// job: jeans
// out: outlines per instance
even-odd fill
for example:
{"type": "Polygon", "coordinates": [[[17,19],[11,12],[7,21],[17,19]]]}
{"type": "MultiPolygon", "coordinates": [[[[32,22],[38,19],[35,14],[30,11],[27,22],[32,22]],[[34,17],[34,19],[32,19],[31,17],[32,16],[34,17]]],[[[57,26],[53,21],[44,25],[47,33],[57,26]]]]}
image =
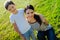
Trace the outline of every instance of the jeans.
{"type": "Polygon", "coordinates": [[[56,40],[56,36],[54,32],[53,28],[50,29],[46,31],[38,31],[38,32],[37,36],[38,40],[46,40],[45,36],[47,36],[47,39],[50,40],[56,40]]]}
{"type": "Polygon", "coordinates": [[[24,34],[22,35],[27,39],[25,40],[30,40],[30,36],[32,39],[32,40],[36,40],[36,39],[33,32],[32,28],[29,29],[31,30],[29,30],[24,34]]]}

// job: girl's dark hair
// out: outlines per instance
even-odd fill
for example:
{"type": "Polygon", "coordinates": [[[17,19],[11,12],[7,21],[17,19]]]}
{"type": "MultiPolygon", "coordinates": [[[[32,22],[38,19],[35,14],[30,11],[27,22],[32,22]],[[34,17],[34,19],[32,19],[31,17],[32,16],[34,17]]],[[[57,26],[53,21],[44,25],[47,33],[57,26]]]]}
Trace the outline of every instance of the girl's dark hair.
{"type": "Polygon", "coordinates": [[[8,9],[8,6],[12,4],[15,5],[12,1],[7,1],[4,6],[5,6],[6,9],[8,9]]]}
{"type": "MultiPolygon", "coordinates": [[[[42,23],[42,21],[39,15],[35,14],[34,13],[34,17],[39,24],[41,25],[42,23]]],[[[34,10],[34,7],[32,5],[28,5],[25,9],[24,11],[26,12],[27,9],[31,9],[34,10]]]]}

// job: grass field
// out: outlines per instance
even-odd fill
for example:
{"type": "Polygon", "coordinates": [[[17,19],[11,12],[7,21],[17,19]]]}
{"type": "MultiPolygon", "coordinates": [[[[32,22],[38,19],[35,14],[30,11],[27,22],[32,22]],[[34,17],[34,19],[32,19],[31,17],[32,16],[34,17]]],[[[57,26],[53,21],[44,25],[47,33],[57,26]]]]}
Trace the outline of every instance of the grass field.
{"type": "MultiPolygon", "coordinates": [[[[52,26],[54,28],[55,32],[56,35],[59,40],[60,40],[60,0],[11,0],[15,2],[13,3],[15,3],[17,8],[24,8],[26,5],[31,4],[34,6],[36,12],[41,13],[43,14],[52,26]]],[[[10,25],[9,17],[10,13],[5,10],[4,5],[4,1],[6,0],[0,0],[0,40],[21,40],[18,34],[15,32],[13,27],[11,23],[10,25]]]]}

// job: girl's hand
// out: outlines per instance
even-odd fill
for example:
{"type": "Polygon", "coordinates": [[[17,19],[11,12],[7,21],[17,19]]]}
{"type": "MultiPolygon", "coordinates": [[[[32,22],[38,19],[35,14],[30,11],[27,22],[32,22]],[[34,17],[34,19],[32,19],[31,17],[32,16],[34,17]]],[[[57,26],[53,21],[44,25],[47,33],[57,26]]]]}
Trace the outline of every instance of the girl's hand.
{"type": "Polygon", "coordinates": [[[26,40],[25,37],[21,36],[22,40],[26,40]]]}

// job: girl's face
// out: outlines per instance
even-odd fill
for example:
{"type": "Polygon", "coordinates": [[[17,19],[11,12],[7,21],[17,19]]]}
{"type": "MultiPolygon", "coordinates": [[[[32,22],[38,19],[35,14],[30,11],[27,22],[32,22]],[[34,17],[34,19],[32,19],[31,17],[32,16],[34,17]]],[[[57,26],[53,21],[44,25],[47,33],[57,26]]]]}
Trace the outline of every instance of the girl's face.
{"type": "Polygon", "coordinates": [[[30,19],[34,18],[34,10],[30,9],[27,9],[26,12],[26,17],[30,19]]]}
{"type": "Polygon", "coordinates": [[[16,8],[15,5],[12,4],[8,6],[8,11],[12,12],[10,13],[15,13],[16,12],[16,8]]]}

